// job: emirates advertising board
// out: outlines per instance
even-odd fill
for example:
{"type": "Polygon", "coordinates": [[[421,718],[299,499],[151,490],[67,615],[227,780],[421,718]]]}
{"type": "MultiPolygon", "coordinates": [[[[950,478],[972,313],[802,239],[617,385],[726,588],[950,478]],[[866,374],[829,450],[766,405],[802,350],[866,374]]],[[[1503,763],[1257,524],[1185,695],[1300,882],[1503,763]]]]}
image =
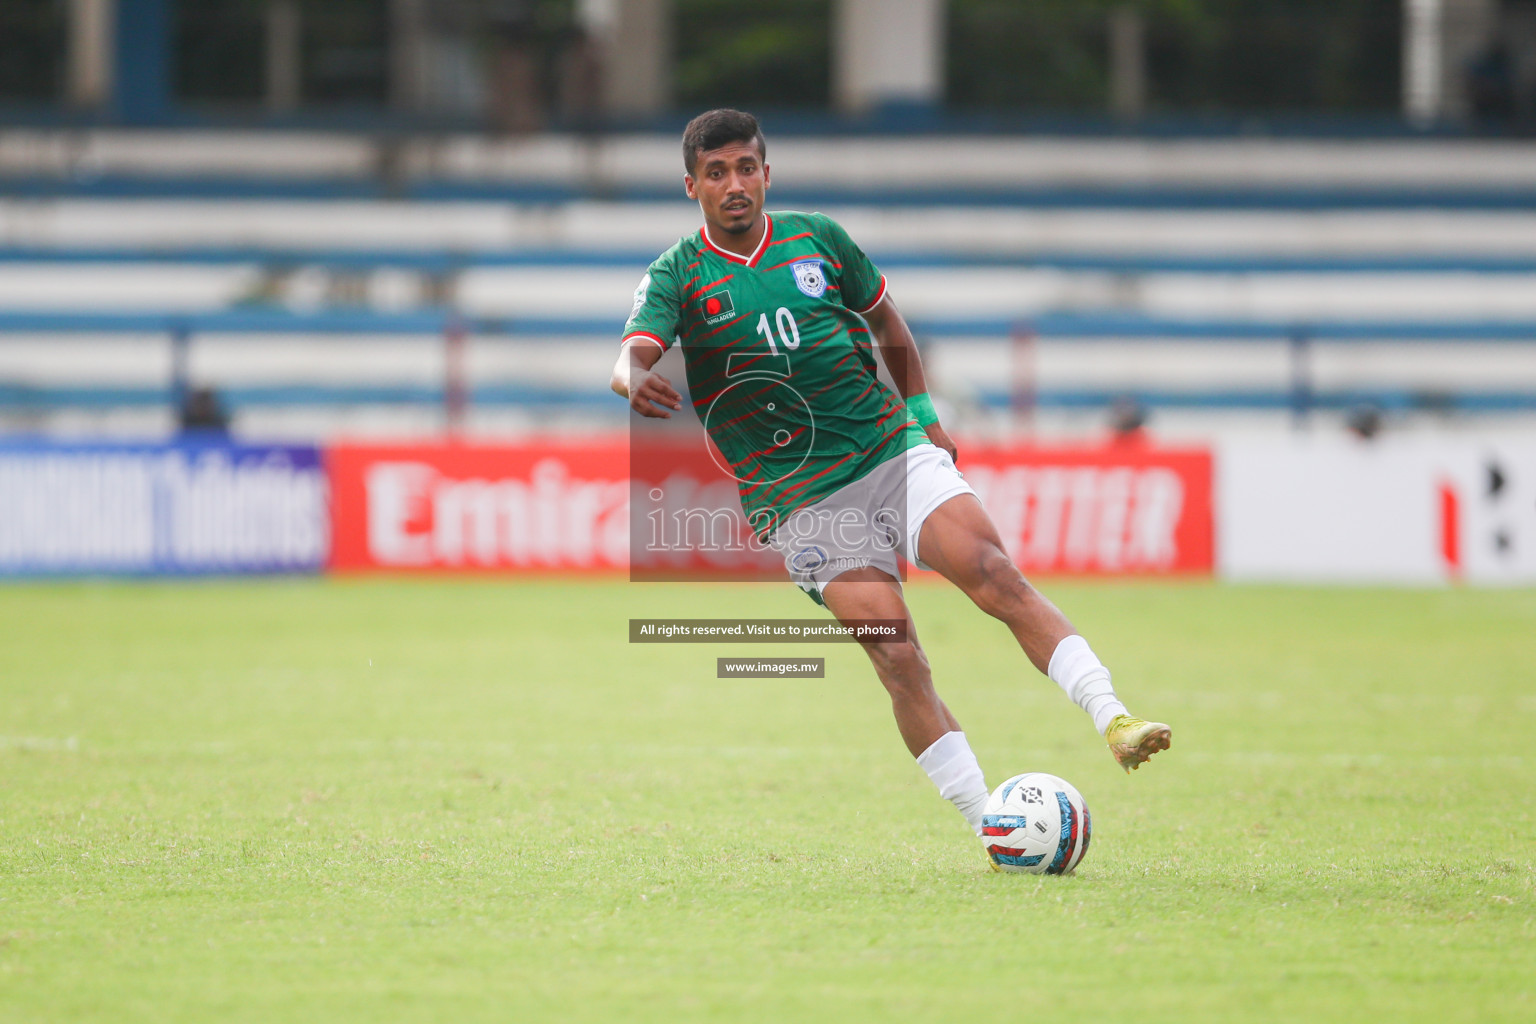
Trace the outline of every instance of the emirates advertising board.
{"type": "MultiPolygon", "coordinates": [[[[627,437],[583,442],[548,441],[509,445],[336,446],[328,452],[332,500],[332,567],[340,570],[625,573],[636,579],[786,579],[783,555],[754,540],[738,500],[736,482],[722,475],[707,451],[642,462],[634,459],[627,437]],[[641,475],[646,467],[663,468],[663,475],[641,475]]],[[[1094,574],[1208,574],[1213,567],[1212,462],[1209,452],[1134,447],[1062,449],[962,446],[959,466],[997,523],[1005,545],[1026,572],[1094,574]]]]}
{"type": "Polygon", "coordinates": [[[336,446],[327,453],[332,486],[333,569],[621,572],[628,566],[629,494],[626,445],[621,439],[588,443],[542,443],[518,445],[336,446]]]}

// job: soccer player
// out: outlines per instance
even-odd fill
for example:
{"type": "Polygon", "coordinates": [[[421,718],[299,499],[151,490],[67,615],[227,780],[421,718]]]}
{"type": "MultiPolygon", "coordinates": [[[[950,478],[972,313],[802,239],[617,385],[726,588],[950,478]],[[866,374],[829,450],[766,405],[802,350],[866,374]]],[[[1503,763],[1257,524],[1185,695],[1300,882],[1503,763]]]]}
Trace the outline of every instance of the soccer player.
{"type": "Polygon", "coordinates": [[[1026,580],[1005,552],[992,520],[955,466],[956,448],[935,414],[911,332],[887,289],[887,281],[839,224],[819,213],[764,212],[770,177],[765,137],[751,114],[721,108],[694,117],[683,134],[684,192],[699,203],[705,224],[654,261],[638,287],[610,384],[641,416],[667,418],[681,409],[682,395],[653,367],[675,339],[682,344],[691,401],[738,482],[742,506],[756,534],[784,554],[791,579],[842,621],[882,619],[907,622],[905,642],[870,642],[863,645],[889,695],[900,734],[918,763],[979,836],[988,787],[959,724],[937,694],[900,585],[897,556],[946,576],[984,611],[1006,624],[1029,659],[1088,714],[1126,772],[1170,746],[1170,727],[1132,717],[1113,691],[1109,672],[1061,612],[1026,580]],[[900,395],[877,379],[871,334],[881,350],[900,395]]]}

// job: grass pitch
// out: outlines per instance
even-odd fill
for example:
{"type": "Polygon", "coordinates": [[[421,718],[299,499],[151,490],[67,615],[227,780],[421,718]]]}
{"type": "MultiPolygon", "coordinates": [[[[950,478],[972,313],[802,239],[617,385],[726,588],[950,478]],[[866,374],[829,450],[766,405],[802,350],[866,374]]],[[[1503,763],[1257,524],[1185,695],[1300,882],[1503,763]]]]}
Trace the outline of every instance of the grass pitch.
{"type": "Polygon", "coordinates": [[[628,616],[814,616],[815,610],[788,586],[676,587],[577,583],[283,581],[197,584],[41,584],[0,588],[0,1020],[25,1021],[979,1020],[1022,1013],[1060,1021],[1536,1020],[1536,592],[1266,589],[1200,584],[1045,584],[1097,647],[1133,711],[1173,723],[1175,748],[1130,777],[1120,774],[1082,714],[1024,662],[1003,630],[946,586],[914,585],[911,597],[942,693],[967,729],[991,782],[1034,768],[1072,779],[1093,808],[1094,844],[1075,877],[995,876],[962,823],[904,752],[879,686],[856,646],[627,645],[628,616]],[[716,656],[825,654],[826,680],[717,680],[716,656]]]}

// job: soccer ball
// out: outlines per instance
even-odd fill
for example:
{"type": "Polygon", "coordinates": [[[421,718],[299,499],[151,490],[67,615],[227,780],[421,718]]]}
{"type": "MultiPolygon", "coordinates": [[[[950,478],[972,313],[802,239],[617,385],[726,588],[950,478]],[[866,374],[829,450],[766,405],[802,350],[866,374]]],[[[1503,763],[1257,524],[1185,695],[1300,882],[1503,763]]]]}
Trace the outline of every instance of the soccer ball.
{"type": "Polygon", "coordinates": [[[1001,871],[1043,874],[1067,874],[1078,865],[1087,852],[1091,836],[1091,819],[1087,806],[1076,789],[1061,778],[1045,773],[1025,773],[1010,778],[995,789],[988,798],[983,815],[983,842],[990,859],[1001,871]]]}

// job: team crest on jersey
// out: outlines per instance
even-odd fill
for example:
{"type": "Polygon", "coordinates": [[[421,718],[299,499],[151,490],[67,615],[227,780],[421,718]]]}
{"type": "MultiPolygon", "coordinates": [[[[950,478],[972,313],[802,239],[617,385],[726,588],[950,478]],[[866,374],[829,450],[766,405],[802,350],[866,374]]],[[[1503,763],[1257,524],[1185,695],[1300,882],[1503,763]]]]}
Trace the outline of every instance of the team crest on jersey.
{"type": "Polygon", "coordinates": [[[733,301],[728,289],[722,289],[704,297],[700,302],[707,322],[713,324],[730,318],[735,315],[733,301]]]}
{"type": "Polygon", "coordinates": [[[793,271],[797,286],[802,293],[813,298],[819,298],[823,296],[828,286],[821,259],[813,258],[797,261],[790,264],[790,269],[793,271]]]}

